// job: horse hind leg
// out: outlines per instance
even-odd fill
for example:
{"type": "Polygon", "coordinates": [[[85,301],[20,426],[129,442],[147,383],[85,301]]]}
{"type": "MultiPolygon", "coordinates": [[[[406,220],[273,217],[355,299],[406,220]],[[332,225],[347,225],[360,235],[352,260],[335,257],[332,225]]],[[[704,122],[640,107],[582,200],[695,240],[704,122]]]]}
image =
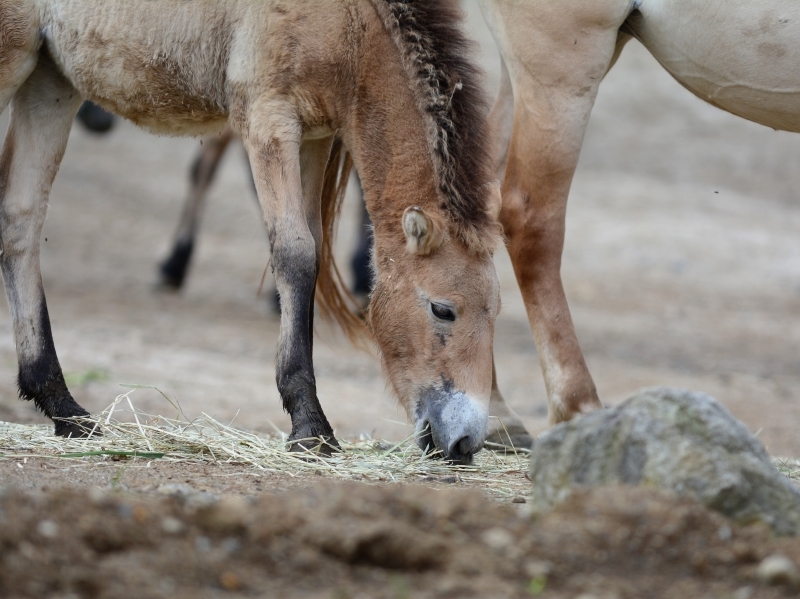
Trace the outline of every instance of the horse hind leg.
{"type": "Polygon", "coordinates": [[[86,432],[77,422],[64,422],[64,418],[89,415],[86,411],[74,401],[67,388],[55,350],[42,283],[39,260],[40,233],[46,214],[49,192],[65,149],[72,121],[81,102],[79,95],[61,75],[48,57],[43,54],[34,71],[18,90],[12,101],[9,127],[0,159],[0,262],[13,323],[19,368],[18,382],[20,398],[33,401],[38,408],[54,421],[56,435],[84,436],[86,432]]]}
{"type": "Polygon", "coordinates": [[[207,194],[223,156],[234,135],[231,129],[227,128],[220,136],[206,138],[203,148],[194,161],[190,173],[190,191],[185,201],[180,220],[174,239],[172,252],[159,266],[157,289],[177,291],[183,286],[195,245],[195,241],[207,194]]]}

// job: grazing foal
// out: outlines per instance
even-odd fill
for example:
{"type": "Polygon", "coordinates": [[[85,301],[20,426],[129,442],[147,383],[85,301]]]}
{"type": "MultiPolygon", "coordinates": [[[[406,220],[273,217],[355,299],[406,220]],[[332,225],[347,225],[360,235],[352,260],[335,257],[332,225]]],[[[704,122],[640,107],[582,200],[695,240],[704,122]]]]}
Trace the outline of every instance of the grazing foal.
{"type": "MultiPolygon", "coordinates": [[[[292,422],[291,448],[302,451],[316,443],[324,453],[338,445],[317,397],[312,358],[312,331],[315,282],[334,268],[325,249],[333,219],[324,217],[336,203],[335,178],[326,168],[334,136],[340,137],[362,179],[366,202],[374,224],[376,285],[367,317],[390,385],[420,433],[420,445],[434,447],[450,460],[467,463],[485,440],[492,380],[491,353],[494,322],[500,306],[498,283],[491,254],[499,238],[499,186],[491,184],[483,97],[451,2],[425,0],[260,0],[176,2],[169,0],[0,0],[0,110],[11,101],[11,121],[0,161],[0,259],[12,317],[18,355],[20,393],[55,421],[56,434],[83,434],[79,422],[63,418],[87,415],[68,392],[55,352],[39,269],[39,238],[51,185],[63,154],[74,115],[84,97],[157,133],[198,135],[221,130],[228,122],[248,151],[272,251],[272,262],[283,306],[277,362],[277,385],[292,422]]],[[[323,301],[336,310],[335,285],[319,286],[323,301]]]]}

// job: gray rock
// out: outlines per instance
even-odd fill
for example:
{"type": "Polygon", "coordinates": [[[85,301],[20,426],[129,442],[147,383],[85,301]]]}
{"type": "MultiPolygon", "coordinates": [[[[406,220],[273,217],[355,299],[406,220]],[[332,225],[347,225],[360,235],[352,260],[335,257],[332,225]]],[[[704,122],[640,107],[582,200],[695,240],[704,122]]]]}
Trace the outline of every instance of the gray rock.
{"type": "Polygon", "coordinates": [[[535,511],[546,511],[569,496],[574,488],[610,484],[647,485],[698,498],[707,506],[724,514],[741,524],[763,521],[778,535],[791,535],[800,532],[800,492],[772,463],[762,444],[725,408],[706,394],[667,388],[643,389],[617,407],[598,411],[555,427],[535,441],[531,453],[532,506],[535,511]]]}

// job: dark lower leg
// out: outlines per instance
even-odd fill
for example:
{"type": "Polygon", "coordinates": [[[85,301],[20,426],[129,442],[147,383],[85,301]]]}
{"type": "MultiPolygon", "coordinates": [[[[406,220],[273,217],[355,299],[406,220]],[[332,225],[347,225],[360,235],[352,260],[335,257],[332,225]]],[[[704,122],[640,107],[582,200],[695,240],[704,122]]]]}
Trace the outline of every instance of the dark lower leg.
{"type": "Polygon", "coordinates": [[[9,260],[3,259],[2,265],[15,324],[15,335],[17,343],[19,364],[18,383],[20,399],[33,401],[37,408],[54,422],[56,436],[86,437],[91,431],[91,425],[67,419],[86,416],[90,414],[74,400],[67,387],[56,353],[47,309],[43,292],[39,286],[38,301],[38,309],[27,310],[22,304],[18,292],[19,286],[15,285],[13,270],[8,264],[9,260]]]}
{"type": "Polygon", "coordinates": [[[177,290],[181,288],[187,273],[193,251],[194,243],[194,235],[188,239],[178,239],[174,244],[173,249],[168,258],[161,263],[159,267],[160,279],[160,285],[169,289],[177,290]]]}
{"type": "Polygon", "coordinates": [[[285,410],[291,415],[292,431],[289,438],[291,450],[299,451],[313,450],[326,454],[339,447],[317,397],[316,384],[313,368],[313,322],[314,298],[317,268],[314,254],[294,251],[273,250],[273,258],[282,302],[281,325],[281,336],[277,366],[277,384],[285,410]]]}
{"type": "Polygon", "coordinates": [[[226,131],[222,136],[207,138],[203,147],[190,169],[190,192],[185,202],[172,251],[167,259],[159,265],[159,284],[164,288],[177,290],[182,287],[190,264],[200,220],[204,207],[207,192],[215,176],[223,155],[232,138],[232,132],[226,131]]]}

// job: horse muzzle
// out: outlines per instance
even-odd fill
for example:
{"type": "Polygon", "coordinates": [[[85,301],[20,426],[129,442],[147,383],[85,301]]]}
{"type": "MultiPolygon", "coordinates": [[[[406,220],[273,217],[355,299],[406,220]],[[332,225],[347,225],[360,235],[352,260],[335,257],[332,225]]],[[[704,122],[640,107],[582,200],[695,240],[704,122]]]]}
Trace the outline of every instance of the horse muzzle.
{"type": "Polygon", "coordinates": [[[416,422],[417,442],[421,449],[429,451],[438,450],[445,459],[452,463],[468,465],[472,463],[473,455],[482,448],[488,432],[488,410],[484,405],[464,393],[433,389],[426,392],[418,403],[416,414],[416,422]]]}

